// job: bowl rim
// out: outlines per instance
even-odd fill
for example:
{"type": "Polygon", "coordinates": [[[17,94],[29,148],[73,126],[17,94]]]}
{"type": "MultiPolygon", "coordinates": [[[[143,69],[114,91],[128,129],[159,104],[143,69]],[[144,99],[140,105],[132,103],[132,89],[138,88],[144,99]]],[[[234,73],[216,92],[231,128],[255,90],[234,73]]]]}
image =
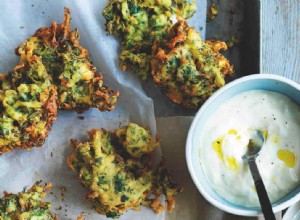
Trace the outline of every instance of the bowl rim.
{"type": "MultiPolygon", "coordinates": [[[[194,132],[199,120],[199,119],[207,107],[218,97],[224,93],[231,88],[237,85],[247,81],[266,79],[279,81],[293,87],[300,92],[300,84],[297,83],[289,79],[279,75],[263,73],[264,74],[255,74],[242,77],[231,82],[227,84],[214,93],[201,107],[197,112],[195,116],[189,129],[186,142],[186,146],[185,153],[187,166],[191,177],[198,190],[206,200],[216,207],[226,212],[233,214],[244,216],[255,216],[262,215],[261,210],[253,210],[249,208],[241,209],[237,207],[229,206],[212,197],[205,189],[200,182],[196,177],[195,170],[192,161],[192,151],[193,147],[192,142],[192,137],[194,136],[194,132]]],[[[293,197],[285,201],[280,204],[273,206],[273,212],[277,212],[289,207],[295,203],[300,200],[300,192],[293,197]]]]}

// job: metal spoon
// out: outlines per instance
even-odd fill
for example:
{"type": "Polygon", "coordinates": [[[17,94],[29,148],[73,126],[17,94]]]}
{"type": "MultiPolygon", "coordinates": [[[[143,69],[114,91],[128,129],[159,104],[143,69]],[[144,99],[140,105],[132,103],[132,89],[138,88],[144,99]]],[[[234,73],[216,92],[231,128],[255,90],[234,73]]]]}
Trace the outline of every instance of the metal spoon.
{"type": "Polygon", "coordinates": [[[252,136],[248,144],[248,149],[246,153],[242,158],[246,161],[248,162],[249,166],[255,185],[259,200],[264,217],[267,220],[274,220],[276,219],[272,209],[272,205],[271,204],[267,193],[263,182],[259,172],[255,161],[261,149],[265,142],[265,139],[261,131],[257,130],[254,130],[251,135],[252,136]]]}

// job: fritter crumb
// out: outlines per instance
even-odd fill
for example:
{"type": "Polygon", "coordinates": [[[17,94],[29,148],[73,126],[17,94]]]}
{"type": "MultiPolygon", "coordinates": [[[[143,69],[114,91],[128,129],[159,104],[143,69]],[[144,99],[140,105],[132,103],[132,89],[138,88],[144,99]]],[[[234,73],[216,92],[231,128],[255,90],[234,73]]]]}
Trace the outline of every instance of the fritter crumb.
{"type": "Polygon", "coordinates": [[[216,6],[215,3],[212,3],[210,7],[209,8],[208,12],[207,13],[207,21],[213,21],[217,16],[219,12],[219,11],[216,6]]]}
{"type": "Polygon", "coordinates": [[[230,37],[230,38],[226,43],[229,49],[230,48],[237,46],[240,42],[239,38],[237,38],[237,37],[233,35],[233,36],[230,37]]]}

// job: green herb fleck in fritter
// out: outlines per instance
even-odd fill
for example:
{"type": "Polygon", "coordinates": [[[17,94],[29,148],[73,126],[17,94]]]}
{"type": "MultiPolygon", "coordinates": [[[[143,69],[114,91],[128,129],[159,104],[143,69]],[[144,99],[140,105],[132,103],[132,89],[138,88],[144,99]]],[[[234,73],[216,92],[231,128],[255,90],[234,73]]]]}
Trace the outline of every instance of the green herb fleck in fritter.
{"type": "Polygon", "coordinates": [[[5,193],[5,196],[2,198],[0,198],[0,220],[58,220],[49,210],[51,204],[48,202],[44,202],[42,201],[47,195],[46,191],[51,189],[51,184],[46,184],[44,187],[40,185],[40,182],[38,182],[28,190],[17,194],[5,193]]]}
{"type": "Polygon", "coordinates": [[[106,28],[109,33],[120,37],[122,46],[120,58],[120,66],[122,70],[127,70],[131,69],[139,76],[143,79],[147,79],[150,74],[150,63],[151,49],[152,45],[155,40],[161,41],[172,26],[172,19],[177,16],[178,19],[186,19],[191,17],[197,9],[193,0],[191,4],[186,0],[166,0],[162,1],[152,0],[109,0],[107,5],[102,12],[106,20],[106,28]]]}
{"type": "Polygon", "coordinates": [[[151,153],[158,147],[159,143],[158,141],[153,139],[148,130],[133,123],[129,123],[128,125],[123,127],[115,132],[121,146],[125,148],[125,149],[132,157],[137,158],[141,157],[142,155],[147,153],[151,153]]]}
{"type": "Polygon", "coordinates": [[[96,69],[92,64],[88,55],[88,50],[80,46],[79,41],[79,34],[77,29],[71,31],[70,24],[71,19],[69,9],[65,8],[64,23],[60,24],[53,22],[51,26],[38,29],[34,35],[25,41],[16,49],[17,54],[21,56],[21,62],[27,54],[31,54],[41,57],[42,61],[53,78],[54,83],[58,86],[58,100],[60,109],[70,110],[73,109],[80,113],[92,107],[97,108],[102,111],[109,111],[114,109],[119,93],[115,92],[103,85],[103,75],[96,73],[96,69]]]}
{"type": "Polygon", "coordinates": [[[165,208],[160,203],[159,195],[165,195],[169,210],[174,209],[175,201],[173,196],[181,190],[170,178],[166,169],[161,166],[155,170],[151,169],[146,162],[151,158],[149,154],[155,150],[157,143],[144,128],[140,127],[136,124],[130,123],[129,125],[112,132],[104,130],[92,130],[89,134],[91,139],[89,142],[79,143],[73,140],[72,143],[74,150],[72,154],[68,157],[68,164],[73,171],[77,173],[83,186],[89,189],[88,200],[92,201],[94,208],[99,214],[103,214],[108,217],[115,218],[119,217],[123,212],[129,209],[138,209],[140,205],[146,205],[152,207],[157,213],[165,208]],[[132,153],[132,146],[136,144],[139,153],[132,153]],[[119,151],[120,146],[125,152],[119,151]],[[147,142],[151,146],[145,146],[147,142]]]}
{"type": "Polygon", "coordinates": [[[233,68],[225,57],[219,53],[220,49],[226,50],[228,48],[224,42],[216,41],[203,41],[198,33],[194,29],[190,28],[186,22],[178,21],[173,27],[168,35],[160,43],[156,42],[153,47],[153,58],[151,62],[152,68],[152,75],[155,83],[161,88],[162,92],[168,96],[173,102],[180,104],[188,108],[197,108],[218,89],[225,85],[225,77],[233,74],[233,68]]]}
{"type": "Polygon", "coordinates": [[[57,103],[56,105],[57,95],[56,89],[52,82],[51,77],[47,73],[46,69],[39,58],[35,56],[28,56],[24,58],[23,64],[18,66],[11,72],[6,75],[2,75],[0,81],[0,155],[4,153],[9,152],[16,148],[25,149],[30,149],[35,146],[37,147],[42,145],[50,130],[52,123],[56,118],[57,110],[57,103]]]}

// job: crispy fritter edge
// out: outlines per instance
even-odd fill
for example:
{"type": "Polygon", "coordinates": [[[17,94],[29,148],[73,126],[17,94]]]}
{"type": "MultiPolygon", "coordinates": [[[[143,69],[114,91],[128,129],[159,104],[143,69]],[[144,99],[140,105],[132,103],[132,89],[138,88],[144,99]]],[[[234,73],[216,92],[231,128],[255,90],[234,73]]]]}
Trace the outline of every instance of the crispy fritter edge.
{"type": "MultiPolygon", "coordinates": [[[[49,87],[49,93],[50,95],[45,103],[44,102],[43,109],[44,113],[43,116],[47,117],[47,134],[44,136],[41,135],[37,137],[31,137],[31,139],[26,142],[22,142],[21,145],[17,146],[13,145],[9,145],[1,149],[0,147],[0,156],[5,153],[11,152],[15,149],[20,149],[29,150],[33,148],[33,146],[36,147],[40,147],[44,142],[50,131],[51,127],[53,123],[57,118],[57,91],[56,87],[53,85],[49,87]],[[41,143],[40,145],[36,145],[36,143],[41,143]]],[[[25,64],[24,63],[19,65],[14,68],[14,71],[18,71],[19,69],[23,68],[25,64]]],[[[38,57],[34,56],[33,55],[30,59],[35,60],[39,59],[38,57]]],[[[7,75],[2,74],[1,78],[4,80],[7,75]]]]}

